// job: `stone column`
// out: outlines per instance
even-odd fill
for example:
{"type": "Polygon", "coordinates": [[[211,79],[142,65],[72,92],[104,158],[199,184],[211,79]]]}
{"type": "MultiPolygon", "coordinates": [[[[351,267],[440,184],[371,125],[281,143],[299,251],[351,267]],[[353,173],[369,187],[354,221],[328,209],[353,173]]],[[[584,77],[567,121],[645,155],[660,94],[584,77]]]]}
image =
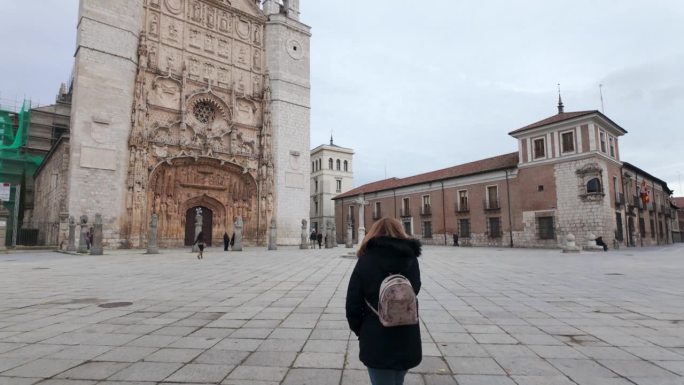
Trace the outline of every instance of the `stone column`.
{"type": "Polygon", "coordinates": [[[234,225],[235,237],[234,246],[233,244],[232,251],[242,251],[242,238],[243,222],[241,217],[237,217],[237,219],[234,225]]]}
{"type": "Polygon", "coordinates": [[[103,255],[103,226],[102,215],[98,213],[95,216],[95,220],[93,230],[92,239],[93,237],[93,242],[90,249],[90,255],[103,255]]]}
{"type": "Polygon", "coordinates": [[[268,250],[277,250],[277,227],[276,220],[274,217],[271,221],[269,233],[269,237],[268,250]]]}
{"type": "Polygon", "coordinates": [[[2,202],[0,200],[0,251],[2,251],[6,250],[5,242],[6,236],[6,231],[9,214],[7,210],[2,206],[2,202]]]}
{"type": "Polygon", "coordinates": [[[75,228],[76,226],[75,219],[72,215],[69,218],[69,223],[68,227],[69,227],[67,252],[76,252],[77,250],[75,242],[75,228]]]}
{"type": "Polygon", "coordinates": [[[308,230],[308,224],[306,219],[303,219],[302,222],[301,234],[301,238],[300,249],[307,249],[309,248],[309,244],[308,235],[309,237],[308,230]]]}
{"type": "Polygon", "coordinates": [[[88,231],[88,218],[85,214],[80,217],[80,235],[78,248],[77,253],[88,253],[87,244],[86,240],[88,231]]]}
{"type": "Polygon", "coordinates": [[[334,248],[338,247],[337,239],[337,235],[335,219],[332,222],[332,231],[331,229],[332,235],[332,247],[334,248]]]}
{"type": "Polygon", "coordinates": [[[332,230],[332,221],[328,220],[326,224],[325,241],[325,248],[327,249],[332,248],[332,239],[333,235],[332,230]]]}
{"type": "Polygon", "coordinates": [[[59,250],[64,250],[68,245],[69,237],[68,239],[69,233],[69,217],[68,213],[64,212],[60,212],[59,217],[59,222],[58,237],[57,242],[59,250]]]}
{"type": "Polygon", "coordinates": [[[194,235],[192,251],[198,253],[199,249],[198,244],[194,243],[198,236],[201,231],[202,233],[203,221],[202,212],[201,208],[197,208],[197,213],[195,217],[195,233],[194,235]]]}
{"type": "Polygon", "coordinates": [[[359,218],[358,239],[358,243],[361,244],[366,235],[365,222],[365,207],[368,203],[361,197],[357,203],[359,206],[359,218]]]}
{"type": "Polygon", "coordinates": [[[151,218],[149,231],[148,242],[147,254],[159,254],[158,244],[157,240],[158,230],[158,215],[156,214],[152,214],[151,218]]]}
{"type": "Polygon", "coordinates": [[[353,248],[353,232],[351,219],[349,215],[348,215],[346,227],[346,232],[345,247],[348,248],[353,248]]]}

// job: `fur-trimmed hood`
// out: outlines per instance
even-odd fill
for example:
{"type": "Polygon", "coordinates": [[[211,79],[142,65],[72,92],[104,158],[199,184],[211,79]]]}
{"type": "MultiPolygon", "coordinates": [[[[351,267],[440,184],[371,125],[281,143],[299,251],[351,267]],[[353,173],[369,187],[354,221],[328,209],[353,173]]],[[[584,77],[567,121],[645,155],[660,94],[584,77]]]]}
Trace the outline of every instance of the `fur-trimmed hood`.
{"type": "Polygon", "coordinates": [[[392,273],[401,273],[405,271],[414,263],[414,259],[421,255],[421,250],[422,246],[419,240],[413,239],[403,239],[387,237],[377,237],[369,240],[366,246],[366,254],[360,258],[369,257],[376,258],[379,265],[383,270],[392,273]]]}

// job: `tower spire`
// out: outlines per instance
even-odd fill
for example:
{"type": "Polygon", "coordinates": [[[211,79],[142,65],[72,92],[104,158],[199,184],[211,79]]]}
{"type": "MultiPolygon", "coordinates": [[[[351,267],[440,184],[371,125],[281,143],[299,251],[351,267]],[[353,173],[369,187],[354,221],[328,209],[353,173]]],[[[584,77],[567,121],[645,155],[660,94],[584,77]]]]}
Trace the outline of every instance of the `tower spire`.
{"type": "Polygon", "coordinates": [[[333,140],[333,130],[331,129],[330,145],[332,145],[330,146],[334,145],[333,140]]]}
{"type": "Polygon", "coordinates": [[[561,92],[560,83],[557,84],[558,88],[558,114],[560,114],[564,113],[564,106],[562,101],[561,92]]]}

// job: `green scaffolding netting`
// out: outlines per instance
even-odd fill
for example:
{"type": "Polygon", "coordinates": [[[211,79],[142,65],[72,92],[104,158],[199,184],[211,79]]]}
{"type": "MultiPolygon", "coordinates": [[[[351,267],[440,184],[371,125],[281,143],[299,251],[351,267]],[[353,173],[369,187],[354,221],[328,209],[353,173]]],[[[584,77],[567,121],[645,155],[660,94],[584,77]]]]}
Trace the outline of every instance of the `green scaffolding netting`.
{"type": "Polygon", "coordinates": [[[4,182],[19,183],[22,175],[32,175],[42,162],[44,157],[28,153],[25,149],[29,135],[31,107],[30,102],[25,101],[20,111],[14,112],[0,109],[0,182],[4,182]]]}

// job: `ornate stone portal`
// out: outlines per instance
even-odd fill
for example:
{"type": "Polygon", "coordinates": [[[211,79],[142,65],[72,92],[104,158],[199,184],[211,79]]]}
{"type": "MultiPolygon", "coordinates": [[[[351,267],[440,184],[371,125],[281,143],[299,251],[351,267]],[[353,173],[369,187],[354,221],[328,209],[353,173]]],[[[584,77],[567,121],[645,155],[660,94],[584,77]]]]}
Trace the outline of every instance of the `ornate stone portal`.
{"type": "Polygon", "coordinates": [[[186,221],[186,213],[196,207],[204,207],[211,211],[210,239],[219,239],[224,232],[233,233],[235,218],[242,217],[244,222],[243,239],[248,244],[265,244],[268,227],[273,215],[275,198],[272,141],[270,84],[268,74],[264,72],[263,29],[267,18],[257,9],[234,9],[226,2],[206,2],[198,0],[150,2],[145,11],[146,22],[139,42],[138,55],[139,60],[130,136],[125,221],[122,232],[130,247],[145,247],[150,215],[158,214],[158,238],[160,247],[176,247],[185,245],[187,229],[195,225],[186,221]],[[187,12],[182,12],[183,2],[187,12]]]}

